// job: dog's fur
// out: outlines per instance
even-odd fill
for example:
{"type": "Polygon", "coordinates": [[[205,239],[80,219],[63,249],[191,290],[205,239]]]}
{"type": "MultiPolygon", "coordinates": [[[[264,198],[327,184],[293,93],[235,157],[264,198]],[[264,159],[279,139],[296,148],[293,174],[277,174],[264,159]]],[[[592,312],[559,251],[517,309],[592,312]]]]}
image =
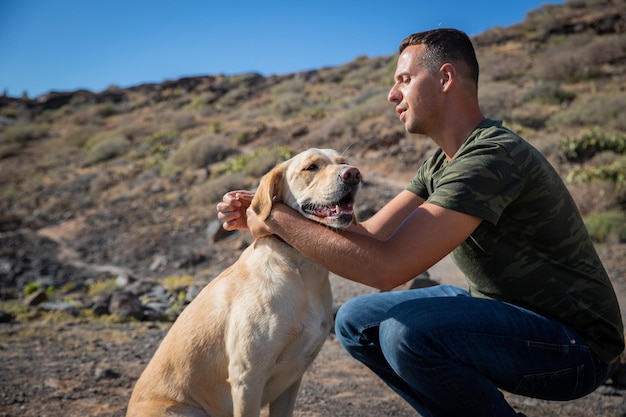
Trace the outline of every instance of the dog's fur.
{"type": "MultiPolygon", "coordinates": [[[[201,416],[206,417],[258,417],[262,406],[270,403],[270,417],[291,417],[303,372],[319,352],[332,324],[332,302],[327,270],[306,258],[278,238],[274,236],[255,240],[241,255],[237,261],[207,285],[179,316],[137,382],[129,403],[127,417],[201,416]]],[[[330,150],[310,149],[280,164],[263,177],[251,205],[262,220],[269,215],[273,201],[281,201],[311,219],[335,228],[347,227],[353,220],[352,211],[353,199],[360,186],[360,174],[356,168],[349,166],[337,152],[330,150]]]]}

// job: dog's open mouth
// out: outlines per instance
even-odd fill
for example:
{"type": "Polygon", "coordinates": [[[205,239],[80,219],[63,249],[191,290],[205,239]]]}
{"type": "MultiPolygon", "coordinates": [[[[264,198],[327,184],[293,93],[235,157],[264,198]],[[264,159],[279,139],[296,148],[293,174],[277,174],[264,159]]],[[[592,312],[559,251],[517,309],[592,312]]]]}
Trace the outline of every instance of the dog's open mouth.
{"type": "Polygon", "coordinates": [[[321,204],[309,203],[302,205],[303,212],[317,217],[330,219],[352,217],[353,213],[354,197],[353,193],[347,193],[340,201],[327,204],[321,204]]]}

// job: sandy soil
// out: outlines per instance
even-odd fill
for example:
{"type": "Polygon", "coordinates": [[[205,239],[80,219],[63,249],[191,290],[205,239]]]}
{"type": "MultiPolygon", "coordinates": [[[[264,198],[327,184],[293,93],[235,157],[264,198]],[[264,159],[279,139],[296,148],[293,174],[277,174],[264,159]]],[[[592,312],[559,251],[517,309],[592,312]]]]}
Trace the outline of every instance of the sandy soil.
{"type": "MultiPolygon", "coordinates": [[[[53,320],[0,324],[0,417],[45,417],[123,416],[134,383],[169,327],[163,323],[140,323],[110,324],[64,319],[57,322],[53,320]]],[[[334,336],[330,335],[322,350],[305,376],[297,404],[296,417],[401,416],[416,416],[415,412],[363,366],[348,356],[338,344],[334,336]]],[[[618,416],[626,392],[612,385],[606,385],[583,399],[564,403],[542,401],[505,394],[515,409],[531,417],[559,417],[618,416]]],[[[369,288],[335,277],[331,277],[335,301],[338,304],[355,295],[373,291],[369,288]]],[[[462,284],[461,276],[446,258],[430,271],[432,278],[442,282],[462,284]]],[[[623,290],[624,275],[620,272],[617,289],[623,290]]]]}

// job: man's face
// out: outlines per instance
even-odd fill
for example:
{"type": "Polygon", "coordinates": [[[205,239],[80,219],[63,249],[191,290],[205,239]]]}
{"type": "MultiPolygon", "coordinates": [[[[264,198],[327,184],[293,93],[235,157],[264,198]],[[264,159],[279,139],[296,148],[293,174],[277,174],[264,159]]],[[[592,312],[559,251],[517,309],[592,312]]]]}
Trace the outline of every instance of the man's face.
{"type": "Polygon", "coordinates": [[[406,132],[420,134],[429,135],[439,119],[437,111],[438,101],[441,97],[441,85],[438,73],[429,73],[427,69],[419,63],[419,58],[425,47],[421,45],[413,45],[406,48],[399,56],[394,77],[394,84],[388,95],[388,100],[396,105],[396,111],[399,116],[400,121],[404,123],[406,132]]]}

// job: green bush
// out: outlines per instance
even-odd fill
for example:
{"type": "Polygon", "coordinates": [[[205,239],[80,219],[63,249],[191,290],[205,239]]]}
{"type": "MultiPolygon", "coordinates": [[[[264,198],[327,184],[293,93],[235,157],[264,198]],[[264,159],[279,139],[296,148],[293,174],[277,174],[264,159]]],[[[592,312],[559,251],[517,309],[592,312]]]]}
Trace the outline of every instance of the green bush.
{"type": "Polygon", "coordinates": [[[277,162],[288,159],[295,155],[293,151],[286,147],[279,147],[267,148],[260,148],[248,154],[238,155],[225,161],[214,169],[214,172],[218,175],[233,173],[242,173],[251,172],[255,173],[254,176],[258,176],[258,166],[263,165],[269,160],[273,160],[277,162]],[[260,164],[254,161],[260,158],[264,162],[260,164]]]}
{"type": "Polygon", "coordinates": [[[566,178],[566,183],[583,184],[595,181],[605,181],[613,183],[618,187],[626,187],[626,164],[624,158],[605,165],[579,168],[571,170],[566,178]]]}
{"type": "Polygon", "coordinates": [[[626,242],[626,213],[619,210],[611,210],[600,213],[594,213],[585,217],[585,223],[590,235],[595,242],[603,243],[613,241],[626,242]]]}
{"type": "Polygon", "coordinates": [[[559,142],[559,148],[566,159],[574,161],[579,161],[591,158],[598,153],[606,151],[610,151],[618,154],[622,154],[626,153],[626,134],[610,134],[595,128],[585,132],[578,137],[572,138],[567,138],[559,142]]]}
{"type": "Polygon", "coordinates": [[[24,288],[23,291],[23,296],[27,296],[36,292],[40,290],[41,288],[41,284],[37,283],[27,283],[24,288]]]}
{"type": "Polygon", "coordinates": [[[119,287],[116,278],[108,278],[110,279],[96,281],[91,284],[88,289],[88,293],[90,297],[94,297],[102,295],[109,295],[116,291],[119,287]]]}

